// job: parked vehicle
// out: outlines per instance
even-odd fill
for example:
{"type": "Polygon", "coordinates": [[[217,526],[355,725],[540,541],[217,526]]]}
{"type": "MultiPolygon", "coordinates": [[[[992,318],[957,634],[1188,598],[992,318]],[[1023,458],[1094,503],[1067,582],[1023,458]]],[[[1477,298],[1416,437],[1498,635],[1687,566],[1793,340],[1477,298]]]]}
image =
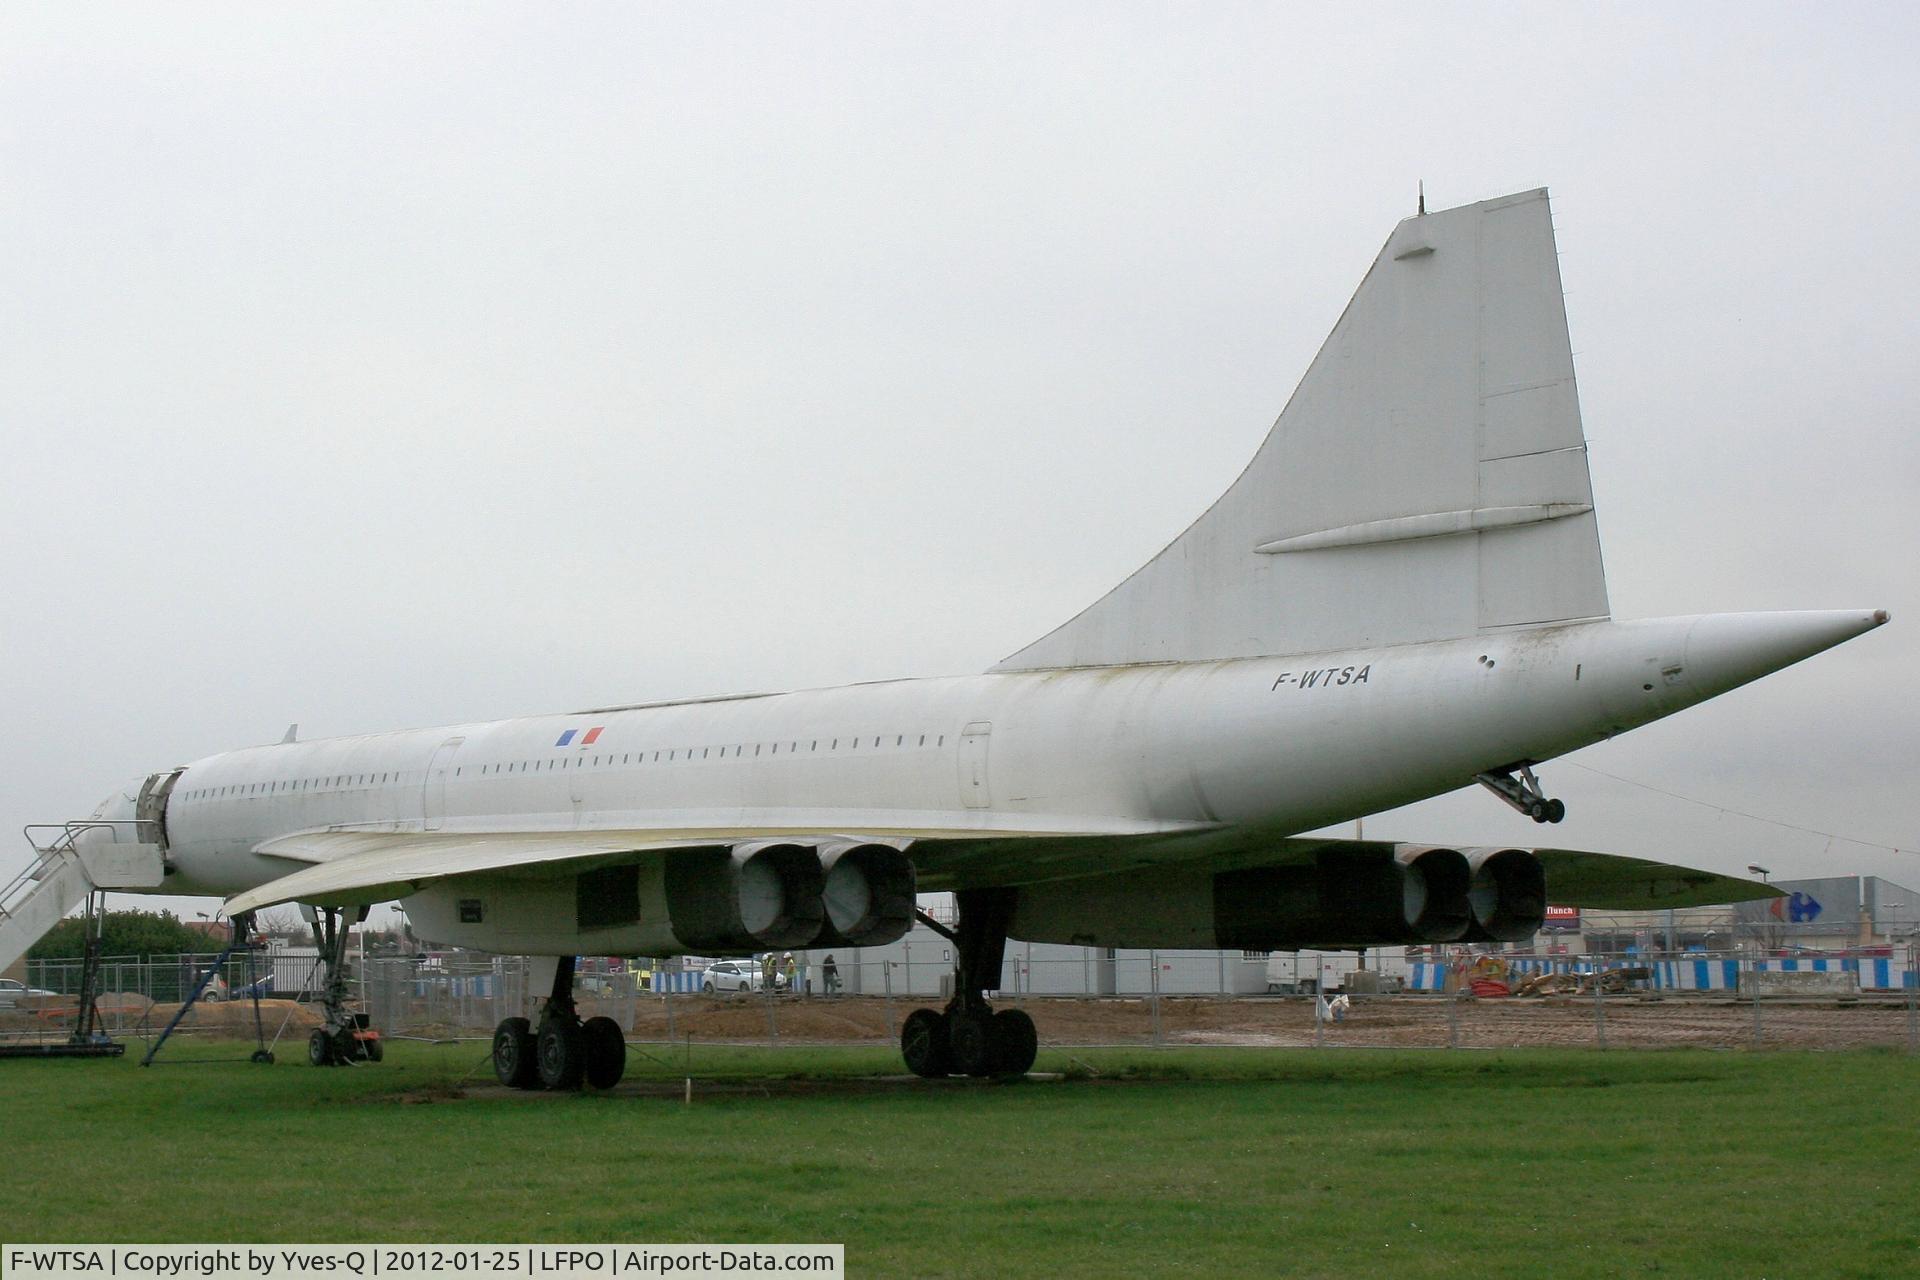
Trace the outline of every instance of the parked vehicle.
{"type": "Polygon", "coordinates": [[[13,1008],[18,1007],[30,999],[56,996],[54,992],[42,989],[29,987],[23,982],[12,979],[0,979],[0,1008],[13,1008]]]}
{"type": "Polygon", "coordinates": [[[764,989],[764,979],[759,966],[751,961],[724,960],[715,962],[705,970],[701,986],[702,993],[715,994],[745,991],[756,991],[764,989]]]}

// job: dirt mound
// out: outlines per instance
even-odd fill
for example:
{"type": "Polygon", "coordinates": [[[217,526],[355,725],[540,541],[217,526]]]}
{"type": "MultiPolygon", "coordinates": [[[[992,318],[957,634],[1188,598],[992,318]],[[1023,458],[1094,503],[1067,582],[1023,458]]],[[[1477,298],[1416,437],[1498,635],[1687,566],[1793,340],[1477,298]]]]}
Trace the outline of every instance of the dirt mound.
{"type": "Polygon", "coordinates": [[[108,992],[100,995],[97,1000],[97,1007],[102,1014],[117,1013],[136,1015],[147,1012],[155,1003],[148,997],[136,992],[108,992]]]}
{"type": "MultiPolygon", "coordinates": [[[[230,1031],[252,1035],[254,1028],[254,1007],[252,1001],[195,1003],[180,1028],[213,1031],[230,1031]]],[[[305,1030],[322,1024],[322,1014],[319,1007],[288,1000],[264,999],[259,1002],[261,1020],[270,1035],[285,1020],[289,1029],[305,1030]]],[[[177,1003],[158,1003],[151,1006],[148,1021],[157,1026],[164,1026],[180,1007],[177,1003]]]]}

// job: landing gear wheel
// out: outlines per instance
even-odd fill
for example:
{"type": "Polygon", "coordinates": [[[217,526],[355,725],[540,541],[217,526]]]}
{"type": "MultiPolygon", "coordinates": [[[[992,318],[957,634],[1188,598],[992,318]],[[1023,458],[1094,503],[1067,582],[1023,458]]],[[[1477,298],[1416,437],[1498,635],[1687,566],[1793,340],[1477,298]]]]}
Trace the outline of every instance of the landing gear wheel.
{"type": "Polygon", "coordinates": [[[546,1089],[557,1091],[574,1091],[580,1088],[584,1078],[586,1063],[585,1043],[580,1024],[555,1018],[543,1021],[536,1038],[535,1053],[540,1084],[546,1089]]]}
{"type": "Polygon", "coordinates": [[[321,1067],[333,1065],[334,1061],[332,1037],[324,1028],[315,1028],[310,1034],[308,1044],[308,1058],[310,1065],[321,1067]]]}
{"type": "Polygon", "coordinates": [[[926,1078],[942,1078],[952,1072],[948,1019],[939,1011],[923,1008],[913,1011],[906,1019],[901,1030],[901,1050],[908,1069],[916,1075],[926,1078]]]}
{"type": "Polygon", "coordinates": [[[997,1074],[995,1045],[991,1027],[991,1014],[981,1012],[958,1012],[949,1016],[949,1038],[952,1066],[958,1073],[973,1077],[985,1077],[997,1074]]]}
{"type": "Polygon", "coordinates": [[[1548,814],[1548,803],[1543,800],[1535,799],[1528,803],[1526,811],[1528,816],[1537,823],[1543,824],[1549,821],[1548,814]]]}
{"type": "Polygon", "coordinates": [[[382,1038],[374,1037],[361,1041],[362,1049],[367,1062],[378,1063],[384,1060],[384,1043],[382,1038]]]}
{"type": "Polygon", "coordinates": [[[1031,1069],[1037,1055],[1037,1032],[1031,1017],[1022,1010],[1010,1009],[994,1013],[990,1023],[990,1036],[993,1046],[995,1062],[994,1075],[1009,1078],[1023,1076],[1031,1069]]]}
{"type": "Polygon", "coordinates": [[[1558,799],[1547,801],[1545,821],[1552,824],[1560,823],[1565,818],[1566,810],[1565,803],[1558,799]]]}
{"type": "Polygon", "coordinates": [[[584,1079],[595,1089],[612,1089],[623,1077],[626,1060],[624,1036],[618,1024],[608,1017],[597,1016],[586,1021],[581,1029],[585,1058],[584,1079]]]}
{"type": "Polygon", "coordinates": [[[494,1035],[492,1056],[496,1077],[502,1084],[512,1088],[531,1089],[539,1083],[534,1041],[529,1022],[525,1017],[507,1018],[499,1024],[494,1035]]]}

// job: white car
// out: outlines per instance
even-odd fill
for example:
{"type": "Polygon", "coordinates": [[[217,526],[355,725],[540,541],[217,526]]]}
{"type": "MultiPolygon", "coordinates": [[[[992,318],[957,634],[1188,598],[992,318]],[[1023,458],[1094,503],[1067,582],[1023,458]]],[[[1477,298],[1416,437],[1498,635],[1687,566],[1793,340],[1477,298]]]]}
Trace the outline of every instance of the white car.
{"type": "Polygon", "coordinates": [[[37,988],[30,988],[25,983],[12,979],[0,979],[0,1008],[16,1008],[30,998],[52,997],[57,993],[37,988]]]}
{"type": "Polygon", "coordinates": [[[708,994],[764,990],[764,979],[760,967],[752,961],[723,960],[713,963],[704,972],[701,988],[702,992],[708,994]]]}

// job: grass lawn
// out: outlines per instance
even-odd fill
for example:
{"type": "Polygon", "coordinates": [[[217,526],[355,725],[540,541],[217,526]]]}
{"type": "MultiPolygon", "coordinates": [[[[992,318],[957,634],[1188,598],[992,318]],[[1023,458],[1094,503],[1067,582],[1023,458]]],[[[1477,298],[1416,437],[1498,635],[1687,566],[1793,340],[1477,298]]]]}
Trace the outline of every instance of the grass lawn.
{"type": "MultiPolygon", "coordinates": [[[[850,1275],[1237,1275],[1886,1276],[1920,1274],[1920,1060],[1896,1054],[1180,1050],[1043,1052],[1038,1067],[1070,1078],[1005,1086],[865,1083],[901,1070],[890,1050],[692,1050],[693,1105],[682,1105],[680,1056],[635,1050],[627,1085],[612,1095],[551,1096],[498,1091],[484,1065],[485,1047],[394,1044],[384,1065],[319,1071],[301,1063],[137,1066],[135,1061],[0,1061],[0,1236],[5,1242],[434,1241],[844,1242],[850,1275]]],[[[175,1042],[169,1057],[203,1056],[222,1047],[175,1042]]]]}

